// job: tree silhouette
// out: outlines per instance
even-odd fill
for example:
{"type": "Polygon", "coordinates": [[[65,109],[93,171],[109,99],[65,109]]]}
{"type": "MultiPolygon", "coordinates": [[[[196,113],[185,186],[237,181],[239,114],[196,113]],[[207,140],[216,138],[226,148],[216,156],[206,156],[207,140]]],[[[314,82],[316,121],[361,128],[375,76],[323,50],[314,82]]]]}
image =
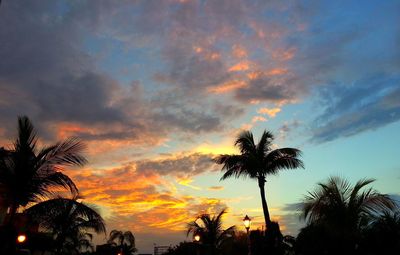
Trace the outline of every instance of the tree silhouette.
{"type": "Polygon", "coordinates": [[[218,215],[210,216],[210,214],[203,214],[198,217],[195,221],[188,223],[187,237],[191,233],[193,236],[200,235],[200,242],[205,248],[212,255],[218,254],[225,242],[233,238],[234,234],[235,226],[232,226],[224,230],[222,227],[222,217],[226,212],[225,208],[218,215]]]}
{"type": "Polygon", "coordinates": [[[236,155],[221,155],[215,158],[215,162],[223,165],[222,170],[226,170],[221,180],[231,177],[247,177],[257,180],[260,191],[265,221],[267,228],[271,225],[271,221],[265,194],[265,188],[266,176],[276,174],[282,169],[304,168],[303,163],[299,158],[301,154],[300,150],[293,148],[284,148],[272,150],[272,142],[274,138],[271,132],[264,131],[257,145],[255,144],[253,134],[249,131],[244,131],[236,139],[235,144],[240,150],[240,154],[236,155]]]}
{"type": "Polygon", "coordinates": [[[12,223],[15,214],[20,206],[25,206],[32,202],[37,202],[44,198],[52,195],[52,188],[58,187],[62,187],[70,190],[72,194],[78,194],[78,189],[70,178],[61,172],[65,166],[81,166],[86,163],[86,158],[82,155],[83,145],[79,140],[72,138],[41,149],[37,149],[37,139],[35,130],[30,120],[26,117],[18,117],[18,136],[14,143],[12,148],[8,150],[3,149],[0,153],[0,188],[5,203],[9,210],[8,223],[12,223]]]}
{"type": "Polygon", "coordinates": [[[392,251],[400,250],[400,211],[398,210],[396,211],[386,211],[381,215],[375,217],[365,230],[364,234],[365,238],[363,242],[363,246],[365,253],[374,254],[391,254],[392,251]]]}
{"type": "MultiPolygon", "coordinates": [[[[311,241],[315,244],[318,243],[321,248],[326,249],[329,254],[340,254],[344,252],[357,252],[361,240],[363,231],[373,219],[376,215],[380,215],[385,211],[394,209],[397,205],[387,195],[381,194],[371,188],[366,189],[366,186],[372,183],[374,179],[363,179],[359,181],[353,186],[347,180],[337,177],[330,177],[326,183],[319,183],[317,189],[305,197],[302,216],[307,221],[308,226],[301,231],[298,238],[301,240],[300,245],[305,248],[311,248],[303,244],[311,241]]],[[[315,251],[317,253],[322,251],[315,251]]]]}
{"type": "Polygon", "coordinates": [[[109,238],[108,243],[115,247],[121,255],[129,255],[134,254],[137,250],[135,246],[135,238],[131,231],[127,231],[123,232],[118,230],[111,230],[109,238]]]}
{"type": "Polygon", "coordinates": [[[57,198],[48,200],[37,204],[29,208],[25,211],[31,218],[43,228],[51,232],[53,235],[56,245],[56,251],[59,253],[69,254],[72,247],[79,248],[84,246],[88,247],[92,237],[90,233],[92,231],[99,233],[105,233],[105,225],[104,221],[96,209],[76,200],[80,199],[76,196],[72,199],[66,198],[57,198]]]}

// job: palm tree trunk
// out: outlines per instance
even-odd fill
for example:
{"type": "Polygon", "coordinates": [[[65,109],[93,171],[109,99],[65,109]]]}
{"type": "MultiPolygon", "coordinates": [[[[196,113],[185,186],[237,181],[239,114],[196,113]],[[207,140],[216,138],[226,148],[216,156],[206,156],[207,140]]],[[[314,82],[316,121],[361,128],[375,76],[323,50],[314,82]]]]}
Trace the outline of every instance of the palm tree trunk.
{"type": "Polygon", "coordinates": [[[266,227],[267,230],[270,225],[271,221],[270,216],[266,199],[265,194],[265,182],[266,182],[264,177],[259,177],[258,180],[258,184],[260,189],[260,193],[262,202],[264,216],[266,227]]]}

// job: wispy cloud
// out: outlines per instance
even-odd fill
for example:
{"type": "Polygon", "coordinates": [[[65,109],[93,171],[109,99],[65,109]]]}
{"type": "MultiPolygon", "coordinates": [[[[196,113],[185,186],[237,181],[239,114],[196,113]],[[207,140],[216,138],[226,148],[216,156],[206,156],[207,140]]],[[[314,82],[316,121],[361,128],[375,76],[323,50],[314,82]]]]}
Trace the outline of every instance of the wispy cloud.
{"type": "Polygon", "coordinates": [[[398,76],[384,75],[378,75],[355,81],[352,85],[339,85],[337,84],[325,87],[320,90],[323,99],[321,103],[325,108],[323,112],[315,121],[315,126],[312,139],[316,142],[321,142],[330,141],[339,137],[344,137],[354,135],[364,131],[376,129],[399,120],[400,118],[400,105],[397,99],[400,95],[400,88],[399,90],[400,79],[398,76]]]}

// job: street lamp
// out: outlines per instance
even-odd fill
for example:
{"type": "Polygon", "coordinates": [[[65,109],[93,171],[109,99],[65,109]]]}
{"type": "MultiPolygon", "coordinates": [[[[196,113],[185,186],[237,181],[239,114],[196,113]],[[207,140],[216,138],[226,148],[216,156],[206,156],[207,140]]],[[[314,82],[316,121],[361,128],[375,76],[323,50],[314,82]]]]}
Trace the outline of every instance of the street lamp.
{"type": "Polygon", "coordinates": [[[196,255],[199,255],[200,253],[200,244],[199,242],[201,238],[199,234],[195,234],[193,238],[194,238],[195,244],[196,255]]]}
{"type": "Polygon", "coordinates": [[[243,223],[246,229],[248,235],[250,227],[251,223],[251,219],[247,216],[249,215],[246,215],[243,220],[243,223]]]}
{"type": "Polygon", "coordinates": [[[248,255],[251,255],[251,245],[249,231],[251,225],[251,221],[250,217],[247,216],[249,215],[246,215],[243,220],[243,223],[246,229],[247,234],[248,250],[248,255]]]}
{"type": "Polygon", "coordinates": [[[22,234],[20,234],[19,236],[18,234],[17,241],[18,243],[22,243],[26,241],[26,235],[22,234]]]}

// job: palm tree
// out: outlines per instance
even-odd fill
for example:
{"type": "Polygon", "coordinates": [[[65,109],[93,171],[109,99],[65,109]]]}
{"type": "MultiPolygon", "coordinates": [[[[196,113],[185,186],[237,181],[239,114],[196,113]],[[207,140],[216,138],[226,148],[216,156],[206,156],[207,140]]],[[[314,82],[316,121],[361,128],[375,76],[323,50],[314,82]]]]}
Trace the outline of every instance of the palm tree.
{"type": "Polygon", "coordinates": [[[400,250],[400,210],[396,210],[398,211],[392,212],[388,211],[373,221],[366,234],[367,238],[366,242],[367,242],[366,248],[371,251],[371,250],[376,252],[373,254],[389,254],[395,250],[400,250]]]}
{"type": "Polygon", "coordinates": [[[201,243],[207,248],[210,249],[210,253],[213,255],[216,254],[221,249],[225,242],[233,238],[234,234],[235,226],[232,226],[224,230],[223,231],[222,224],[222,217],[226,212],[225,208],[218,215],[210,217],[210,214],[203,214],[198,217],[195,221],[188,223],[187,237],[191,233],[194,237],[199,234],[201,243]]]}
{"type": "Polygon", "coordinates": [[[394,209],[396,206],[395,202],[387,195],[381,194],[371,188],[361,191],[368,185],[375,181],[372,179],[364,179],[360,180],[352,187],[348,181],[339,177],[330,177],[326,183],[319,183],[316,191],[310,193],[304,200],[302,217],[310,224],[314,223],[326,222],[337,226],[339,225],[354,229],[365,226],[376,214],[380,214],[385,211],[394,209]]]}
{"type": "Polygon", "coordinates": [[[58,187],[62,187],[69,190],[74,195],[78,193],[78,190],[74,183],[69,177],[62,173],[63,167],[68,166],[81,166],[86,163],[86,159],[82,154],[84,147],[82,143],[76,139],[72,138],[38,150],[36,133],[31,121],[26,117],[18,117],[18,136],[14,143],[12,148],[8,150],[2,149],[0,152],[0,188],[4,201],[3,201],[9,209],[8,223],[11,224],[15,214],[20,206],[25,206],[31,202],[38,202],[44,197],[52,196],[52,188],[58,187]]]}
{"type": "Polygon", "coordinates": [[[51,232],[56,243],[56,251],[59,253],[68,253],[72,244],[77,248],[84,245],[88,246],[88,240],[91,240],[91,236],[90,232],[93,231],[96,233],[105,233],[105,225],[104,221],[96,209],[81,202],[77,201],[80,197],[76,196],[71,199],[69,198],[55,198],[37,204],[25,210],[26,213],[32,218],[34,222],[39,223],[39,226],[51,232]]]}
{"type": "Polygon", "coordinates": [[[125,231],[125,232],[117,230],[111,230],[109,238],[108,243],[112,245],[113,247],[117,248],[119,253],[123,255],[129,255],[134,254],[137,250],[135,246],[135,238],[132,232],[130,231],[125,231]]]}
{"type": "Polygon", "coordinates": [[[265,221],[267,228],[271,225],[271,221],[265,194],[265,188],[266,176],[276,174],[282,169],[304,168],[303,162],[299,158],[301,154],[300,150],[293,148],[284,148],[272,150],[272,142],[274,138],[271,132],[264,131],[258,143],[255,145],[253,134],[249,131],[244,131],[236,139],[235,144],[240,150],[240,154],[236,155],[221,155],[215,158],[215,163],[223,165],[222,170],[226,170],[221,179],[222,180],[232,177],[247,177],[257,180],[260,191],[265,221]]]}
{"type": "Polygon", "coordinates": [[[93,237],[92,234],[88,233],[78,233],[78,235],[67,239],[63,245],[63,252],[64,250],[66,254],[90,254],[94,252],[94,246],[92,242],[93,237]]]}
{"type": "Polygon", "coordinates": [[[301,231],[299,235],[304,242],[311,242],[315,243],[316,239],[320,240],[321,247],[335,254],[339,254],[348,251],[356,252],[362,237],[362,232],[376,216],[388,210],[393,210],[396,206],[395,202],[386,195],[379,193],[371,188],[366,189],[365,187],[373,182],[373,179],[365,179],[359,180],[353,187],[347,180],[337,177],[330,177],[326,183],[319,183],[317,189],[309,194],[304,200],[302,216],[307,222],[308,226],[301,231]]]}

